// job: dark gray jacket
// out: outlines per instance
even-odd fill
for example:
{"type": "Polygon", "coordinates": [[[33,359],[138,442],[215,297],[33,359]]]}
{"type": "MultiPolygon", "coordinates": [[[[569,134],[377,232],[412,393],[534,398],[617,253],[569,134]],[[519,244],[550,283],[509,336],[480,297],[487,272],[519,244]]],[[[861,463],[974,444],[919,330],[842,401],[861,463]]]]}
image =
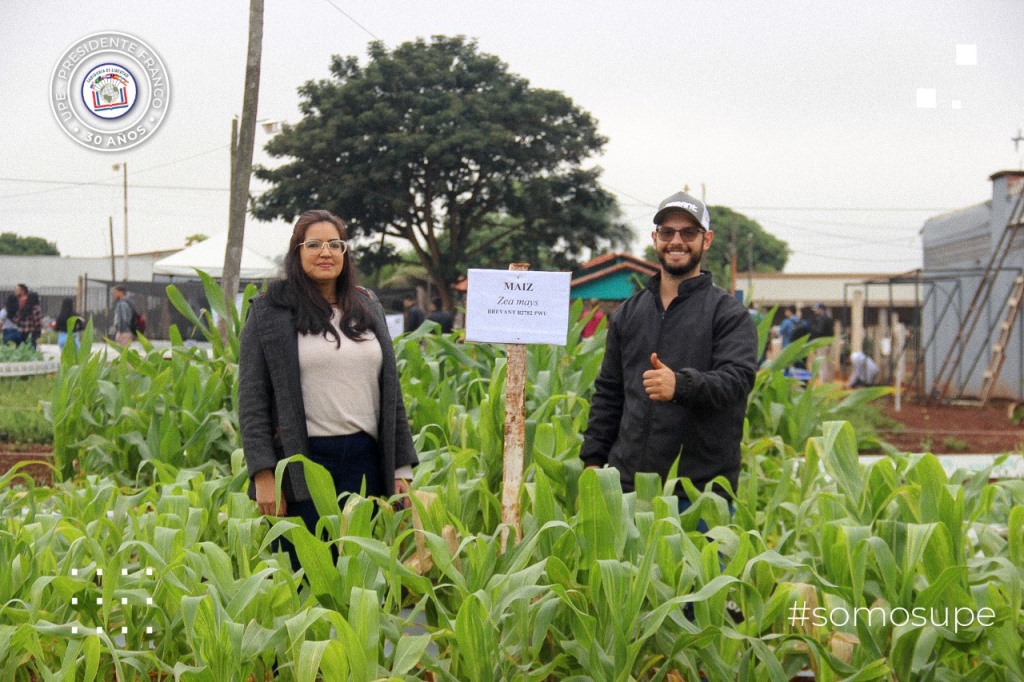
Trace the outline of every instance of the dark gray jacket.
{"type": "Polygon", "coordinates": [[[609,318],[605,357],[597,380],[581,456],[586,465],[612,465],[619,470],[624,490],[633,490],[636,472],[656,472],[664,478],[682,449],[678,475],[691,478],[698,489],[720,474],[736,489],[740,465],[740,446],[748,395],[752,388],[757,368],[755,324],[746,309],[732,296],[713,285],[709,272],[681,283],[677,298],[664,311],[659,292],[660,274],[653,276],[646,288],[623,303],[609,318]],[[676,396],[672,402],[653,402],[644,391],[642,374],[651,367],[651,353],[656,351],[661,362],[676,371],[676,396]]]}
{"type": "MultiPolygon", "coordinates": [[[[297,454],[308,455],[308,441],[299,367],[297,337],[291,309],[273,305],[265,294],[252,300],[240,338],[239,377],[239,417],[242,441],[250,478],[263,469],[275,469],[279,460],[297,454]]],[[[378,427],[378,446],[381,457],[381,472],[389,496],[394,492],[394,473],[397,467],[418,463],[404,406],[393,347],[382,307],[373,294],[366,294],[373,320],[373,330],[380,344],[383,356],[380,378],[380,413],[378,427]]],[[[283,493],[287,501],[308,500],[310,496],[301,465],[293,463],[288,465],[283,484],[283,493]]],[[[250,485],[250,498],[255,496],[255,485],[250,485]]]]}

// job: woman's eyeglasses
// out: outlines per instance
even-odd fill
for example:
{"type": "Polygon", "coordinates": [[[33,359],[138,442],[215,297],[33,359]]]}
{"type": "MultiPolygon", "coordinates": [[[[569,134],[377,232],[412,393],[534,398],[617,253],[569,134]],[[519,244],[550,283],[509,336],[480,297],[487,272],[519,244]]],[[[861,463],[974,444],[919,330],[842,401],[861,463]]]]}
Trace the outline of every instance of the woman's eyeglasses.
{"type": "Polygon", "coordinates": [[[326,244],[329,247],[330,251],[343,254],[347,251],[347,242],[340,239],[334,239],[325,241],[317,239],[311,239],[297,244],[296,248],[302,248],[309,253],[319,253],[326,244]]]}
{"type": "Polygon", "coordinates": [[[659,240],[667,242],[671,241],[677,233],[686,242],[692,242],[702,235],[705,231],[701,229],[693,227],[689,227],[677,229],[665,226],[659,226],[654,229],[659,240]]]}

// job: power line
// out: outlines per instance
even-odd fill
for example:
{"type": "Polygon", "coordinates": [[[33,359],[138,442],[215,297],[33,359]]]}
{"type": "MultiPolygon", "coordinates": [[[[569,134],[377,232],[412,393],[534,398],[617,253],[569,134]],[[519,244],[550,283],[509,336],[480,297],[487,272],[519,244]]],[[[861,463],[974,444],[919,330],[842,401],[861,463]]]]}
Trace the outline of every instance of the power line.
{"type": "Polygon", "coordinates": [[[829,212],[942,212],[954,210],[954,207],[841,207],[773,206],[731,206],[728,208],[751,211],[756,210],[829,212]]]}
{"type": "MultiPolygon", "coordinates": [[[[740,205],[727,207],[736,210],[752,211],[756,210],[817,212],[943,212],[953,210],[957,207],[846,207],[824,206],[748,206],[740,205]]],[[[606,189],[639,203],[640,205],[656,209],[657,204],[646,201],[619,189],[613,187],[603,182],[598,183],[606,189]]]]}
{"type": "Polygon", "coordinates": [[[329,0],[325,0],[325,2],[335,9],[355,25],[374,39],[379,41],[382,40],[354,18],[342,9],[329,0]]]}
{"type": "MultiPolygon", "coordinates": [[[[104,180],[82,181],[48,180],[23,178],[0,177],[0,181],[36,184],[52,184],[63,185],[58,187],[15,194],[0,195],[0,199],[15,198],[49,193],[71,188],[87,186],[96,186],[117,187],[119,176],[104,180]]],[[[196,154],[167,162],[133,171],[133,176],[186,161],[215,152],[225,150],[231,145],[221,145],[196,154]]],[[[226,189],[208,188],[179,187],[155,185],[138,185],[132,184],[133,188],[186,190],[207,191],[229,191],[226,189]]]]}

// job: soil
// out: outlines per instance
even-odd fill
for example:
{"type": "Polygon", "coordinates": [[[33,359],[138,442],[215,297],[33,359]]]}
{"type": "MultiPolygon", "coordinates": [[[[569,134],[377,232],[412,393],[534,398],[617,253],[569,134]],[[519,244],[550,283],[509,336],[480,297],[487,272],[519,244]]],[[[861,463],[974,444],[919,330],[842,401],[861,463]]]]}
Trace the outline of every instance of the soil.
{"type": "Polygon", "coordinates": [[[898,424],[891,427],[881,427],[877,429],[880,437],[901,450],[939,454],[998,454],[1024,451],[1024,426],[1011,421],[1011,411],[1019,409],[1017,404],[1004,401],[991,401],[984,407],[972,405],[951,405],[904,401],[898,413],[890,399],[882,405],[885,415],[898,424]]]}
{"type": "MultiPolygon", "coordinates": [[[[38,445],[30,444],[14,445],[6,443],[0,443],[0,476],[6,474],[14,465],[24,461],[43,461],[52,462],[52,447],[48,445],[38,445]]],[[[23,467],[19,472],[28,474],[35,480],[37,485],[48,485],[52,482],[51,470],[43,464],[34,463],[23,467]]]]}

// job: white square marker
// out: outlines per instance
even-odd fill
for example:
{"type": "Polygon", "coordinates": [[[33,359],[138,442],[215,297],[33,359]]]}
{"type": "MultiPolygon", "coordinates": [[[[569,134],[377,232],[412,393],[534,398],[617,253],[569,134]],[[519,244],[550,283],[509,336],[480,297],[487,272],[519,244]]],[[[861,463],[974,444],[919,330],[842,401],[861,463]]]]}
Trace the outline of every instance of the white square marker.
{"type": "Polygon", "coordinates": [[[956,65],[966,65],[977,66],[977,44],[957,44],[955,49],[956,55],[956,65]]]}
{"type": "Polygon", "coordinates": [[[121,603],[123,605],[127,605],[128,603],[128,599],[123,597],[122,596],[121,603]]]}
{"type": "Polygon", "coordinates": [[[97,626],[96,629],[96,634],[102,634],[103,632],[103,630],[101,626],[97,626]]]}
{"type": "Polygon", "coordinates": [[[128,574],[128,569],[124,568],[121,571],[121,575],[123,576],[127,576],[128,574]]]}
{"type": "Polygon", "coordinates": [[[128,632],[128,628],[125,626],[124,625],[121,629],[121,633],[123,634],[127,634],[128,632]]]}
{"type": "Polygon", "coordinates": [[[71,571],[71,575],[73,576],[77,576],[78,574],[78,570],[77,568],[73,568],[71,571]]]}
{"type": "Polygon", "coordinates": [[[78,634],[78,627],[76,626],[72,626],[71,629],[71,633],[74,634],[78,634]]]}
{"type": "Polygon", "coordinates": [[[153,629],[151,626],[147,626],[146,628],[146,632],[147,634],[151,634],[153,633],[153,629]]]}
{"type": "Polygon", "coordinates": [[[103,601],[102,597],[98,597],[96,600],[96,604],[98,605],[102,605],[103,601]]]}
{"type": "Polygon", "coordinates": [[[152,567],[150,567],[146,569],[146,574],[147,576],[151,576],[153,575],[153,571],[152,567]]]}
{"type": "Polygon", "coordinates": [[[963,107],[962,106],[961,100],[952,100],[951,105],[953,110],[959,110],[963,107]]]}
{"type": "Polygon", "coordinates": [[[151,597],[147,597],[146,601],[147,605],[151,605],[153,604],[153,600],[151,597]]]}
{"type": "Polygon", "coordinates": [[[72,605],[76,605],[78,604],[78,600],[77,597],[72,597],[71,599],[71,603],[72,605]]]}
{"type": "Polygon", "coordinates": [[[933,88],[918,88],[916,91],[916,104],[917,108],[936,108],[937,104],[937,91],[933,88]]]}
{"type": "Polygon", "coordinates": [[[102,568],[98,568],[97,571],[97,576],[102,576],[103,574],[103,570],[102,568]]]}

